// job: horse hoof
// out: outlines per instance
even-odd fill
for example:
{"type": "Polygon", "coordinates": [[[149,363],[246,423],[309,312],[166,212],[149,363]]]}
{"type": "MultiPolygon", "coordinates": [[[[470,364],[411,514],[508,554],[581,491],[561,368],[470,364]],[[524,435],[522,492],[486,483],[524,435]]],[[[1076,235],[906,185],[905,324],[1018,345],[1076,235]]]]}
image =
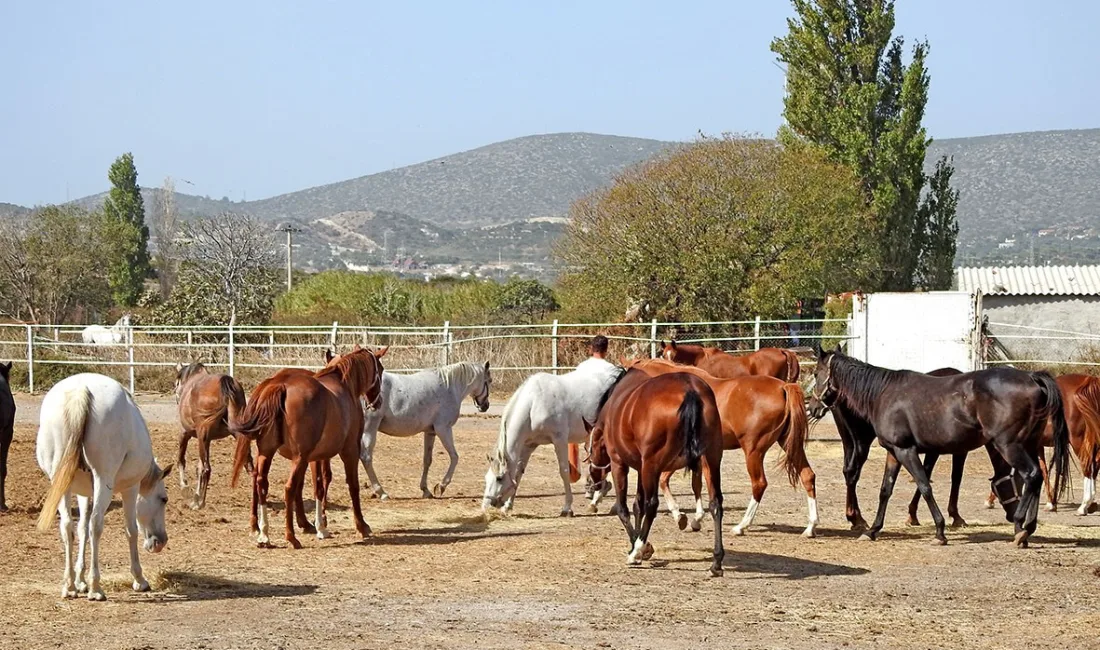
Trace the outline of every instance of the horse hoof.
{"type": "Polygon", "coordinates": [[[946,546],[948,541],[944,538],[934,538],[930,545],[935,546],[946,546]]]}
{"type": "Polygon", "coordinates": [[[985,509],[994,509],[995,504],[996,503],[988,501],[984,501],[983,504],[985,509]]]}
{"type": "Polygon", "coordinates": [[[1014,544],[1019,548],[1028,548],[1028,541],[1029,533],[1026,531],[1022,531],[1015,534],[1014,540],[1014,544]]]}
{"type": "Polygon", "coordinates": [[[1086,508],[1083,506],[1078,509],[1077,508],[1076,514],[1079,516],[1087,516],[1088,513],[1086,508]]]}
{"type": "Polygon", "coordinates": [[[807,528],[801,535],[805,538],[815,538],[816,534],[815,529],[811,528],[807,528]]]}
{"type": "Polygon", "coordinates": [[[905,523],[907,526],[914,527],[921,526],[918,518],[914,516],[910,515],[906,519],[905,523]]]}
{"type": "Polygon", "coordinates": [[[440,484],[436,484],[433,488],[432,493],[435,497],[442,497],[446,488],[440,484]]]}
{"type": "Polygon", "coordinates": [[[436,498],[434,494],[433,493],[426,490],[422,490],[422,498],[427,499],[432,499],[436,498]]]}
{"type": "Polygon", "coordinates": [[[144,579],[140,581],[134,581],[132,585],[132,591],[141,593],[150,591],[150,586],[148,582],[144,579]]]}
{"type": "Polygon", "coordinates": [[[301,542],[296,538],[288,538],[287,541],[291,548],[297,550],[302,548],[301,542]]]}
{"type": "Polygon", "coordinates": [[[301,526],[302,532],[307,535],[314,535],[318,532],[315,526],[307,523],[301,526]]]}
{"type": "Polygon", "coordinates": [[[76,585],[76,589],[75,594],[85,594],[88,592],[89,588],[88,584],[84,582],[77,582],[76,585]]]}
{"type": "Polygon", "coordinates": [[[70,599],[78,597],[78,593],[75,588],[63,587],[62,592],[62,598],[66,599],[70,599]]]}
{"type": "Polygon", "coordinates": [[[570,518],[574,517],[574,514],[572,510],[563,510],[563,511],[559,513],[559,517],[562,518],[570,518]]]}
{"type": "Polygon", "coordinates": [[[327,530],[317,530],[316,535],[317,539],[322,540],[331,538],[332,534],[327,530]]]}
{"type": "Polygon", "coordinates": [[[645,561],[651,559],[655,552],[653,545],[647,542],[639,555],[639,559],[645,561]]]}
{"type": "Polygon", "coordinates": [[[89,601],[99,602],[103,602],[107,600],[105,593],[101,591],[90,591],[87,597],[89,601]]]}
{"type": "Polygon", "coordinates": [[[9,512],[9,508],[6,504],[0,503],[0,514],[1,514],[9,512]]]}
{"type": "Polygon", "coordinates": [[[390,498],[388,494],[389,493],[382,492],[381,494],[377,495],[377,498],[382,501],[390,500],[388,499],[390,498]]]}
{"type": "Polygon", "coordinates": [[[849,529],[853,532],[862,532],[866,531],[869,527],[866,522],[861,519],[860,520],[852,521],[849,529]]]}
{"type": "Polygon", "coordinates": [[[1057,505],[1053,503],[1047,503],[1045,506],[1046,511],[1051,512],[1057,512],[1057,505]]]}
{"type": "Polygon", "coordinates": [[[739,526],[734,526],[731,531],[734,536],[744,536],[744,529],[739,526]]]}
{"type": "Polygon", "coordinates": [[[859,541],[870,542],[871,542],[875,541],[874,537],[866,533],[863,533],[858,539],[859,541]]]}
{"type": "Polygon", "coordinates": [[[692,519],[689,521],[689,525],[691,532],[701,532],[701,519],[692,519]]]}
{"type": "Polygon", "coordinates": [[[710,571],[712,577],[721,577],[725,574],[722,568],[716,568],[712,567],[710,571]]]}
{"type": "Polygon", "coordinates": [[[682,513],[680,513],[677,518],[677,523],[679,530],[684,531],[687,527],[688,523],[688,519],[686,515],[682,513]]]}
{"type": "Polygon", "coordinates": [[[363,539],[369,538],[372,534],[372,530],[369,525],[364,524],[364,527],[360,530],[357,531],[363,539]]]}
{"type": "Polygon", "coordinates": [[[188,504],[188,506],[191,510],[196,511],[202,509],[204,504],[200,503],[196,501],[193,501],[188,504]]]}
{"type": "Polygon", "coordinates": [[[598,513],[598,507],[594,504],[589,504],[586,509],[587,513],[593,515],[598,513]]]}

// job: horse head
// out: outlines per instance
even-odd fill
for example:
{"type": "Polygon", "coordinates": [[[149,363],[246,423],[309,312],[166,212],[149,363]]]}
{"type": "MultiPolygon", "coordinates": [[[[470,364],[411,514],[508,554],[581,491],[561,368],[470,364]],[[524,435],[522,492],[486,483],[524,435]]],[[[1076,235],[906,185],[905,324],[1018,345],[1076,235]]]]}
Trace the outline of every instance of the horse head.
{"type": "Polygon", "coordinates": [[[136,517],[139,533],[145,538],[144,546],[147,551],[158,553],[166,546],[168,539],[165,524],[165,510],[168,500],[164,479],[171,473],[173,465],[171,464],[161,470],[154,460],[149,472],[140,484],[136,508],[136,517]]]}
{"type": "Polygon", "coordinates": [[[471,393],[474,402],[480,412],[483,413],[487,411],[490,405],[489,401],[490,389],[492,382],[492,378],[490,370],[490,363],[485,361],[483,368],[479,367],[479,371],[475,377],[473,384],[481,384],[476,392],[471,393]]]}
{"type": "Polygon", "coordinates": [[[487,458],[489,465],[485,477],[485,488],[482,505],[483,512],[492,507],[500,508],[514,496],[517,488],[515,473],[509,465],[507,455],[502,447],[498,447],[494,454],[489,454],[487,458]]]}
{"type": "Polygon", "coordinates": [[[10,381],[10,372],[12,368],[12,362],[10,361],[5,364],[0,364],[0,377],[6,382],[10,381]]]}
{"type": "Polygon", "coordinates": [[[839,345],[834,351],[826,351],[820,348],[817,349],[817,362],[813,376],[810,397],[808,401],[808,411],[811,417],[818,419],[824,417],[828,408],[832,406],[837,397],[838,391],[832,376],[832,368],[834,360],[841,353],[839,345]]]}

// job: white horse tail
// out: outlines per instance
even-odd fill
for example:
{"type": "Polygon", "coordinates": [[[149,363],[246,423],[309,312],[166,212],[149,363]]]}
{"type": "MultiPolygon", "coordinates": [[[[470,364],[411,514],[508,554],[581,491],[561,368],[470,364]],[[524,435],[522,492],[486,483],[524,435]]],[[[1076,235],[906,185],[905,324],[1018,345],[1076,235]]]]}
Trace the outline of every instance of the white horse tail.
{"type": "Polygon", "coordinates": [[[80,457],[85,435],[87,420],[92,408],[92,395],[87,387],[83,386],[65,393],[62,410],[62,454],[51,480],[51,485],[42,508],[37,524],[38,529],[44,531],[51,527],[59,505],[69,489],[80,466],[80,457]]]}

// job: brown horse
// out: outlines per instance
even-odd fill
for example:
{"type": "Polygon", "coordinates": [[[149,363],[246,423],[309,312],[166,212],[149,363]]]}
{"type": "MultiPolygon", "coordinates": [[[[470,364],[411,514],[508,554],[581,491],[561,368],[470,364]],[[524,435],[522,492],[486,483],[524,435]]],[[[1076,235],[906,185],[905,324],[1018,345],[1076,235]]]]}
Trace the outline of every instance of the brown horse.
{"type": "Polygon", "coordinates": [[[747,355],[740,356],[731,354],[718,348],[678,343],[673,340],[663,343],[658,357],[674,363],[698,367],[715,377],[730,378],[752,375],[770,376],[788,382],[796,382],[800,375],[800,368],[797,356],[793,351],[779,348],[763,348],[747,355]]]}
{"type": "MultiPolygon", "coordinates": [[[[379,359],[386,352],[384,347],[376,354],[356,346],[354,351],[334,359],[332,363],[313,375],[293,370],[282,370],[263,382],[254,390],[247,406],[232,426],[233,432],[257,442],[257,456],[254,468],[251,527],[258,532],[257,542],[262,547],[269,546],[266,506],[270,465],[275,452],[292,461],[291,472],[285,490],[286,518],[286,539],[293,548],[302,547],[294,533],[294,513],[305,519],[301,495],[306,471],[311,463],[327,460],[338,455],[343,463],[357,531],[364,537],[370,534],[370,529],[363,519],[359,493],[358,464],[363,417],[359,399],[365,398],[370,409],[380,406],[382,369],[379,359]]],[[[319,538],[327,537],[325,479],[322,465],[315,465],[315,489],[321,489],[316,505],[316,533],[319,538]]],[[[233,471],[234,485],[245,462],[241,450],[246,444],[238,445],[233,471]]]]}
{"type": "MultiPolygon", "coordinates": [[[[1083,516],[1095,510],[1095,481],[1100,465],[1100,378],[1082,374],[1065,374],[1055,379],[1061,393],[1066,422],[1069,432],[1070,446],[1077,458],[1083,478],[1083,495],[1077,514],[1083,516]]],[[[1038,459],[1048,498],[1047,511],[1057,511],[1057,496],[1050,484],[1045,453],[1041,453],[1038,459]]],[[[1043,448],[1054,446],[1054,433],[1053,428],[1049,422],[1042,434],[1043,448]]],[[[987,508],[992,508],[997,496],[991,492],[986,502],[987,508]]]]}
{"type": "Polygon", "coordinates": [[[202,363],[196,362],[186,366],[177,362],[175,389],[179,418],[183,430],[179,438],[178,457],[180,488],[187,488],[186,471],[186,453],[189,440],[194,438],[198,441],[200,466],[197,478],[197,489],[190,505],[191,509],[200,509],[205,505],[206,495],[211,474],[210,453],[210,442],[230,436],[229,423],[245,408],[245,394],[239,383],[228,375],[210,373],[202,363]]]}
{"type": "MultiPolygon", "coordinates": [[[[817,519],[815,474],[809,464],[804,449],[808,433],[808,421],[804,407],[805,397],[800,385],[764,376],[749,376],[732,379],[716,378],[698,368],[681,366],[659,359],[624,362],[624,366],[636,368],[650,376],[679,372],[686,372],[702,378],[713,391],[720,412],[724,449],[743,449],[752,487],[752,495],[742,521],[731,530],[736,535],[742,535],[752,522],[768,484],[764,469],[764,462],[767,451],[778,442],[784,449],[782,464],[793,487],[800,481],[807,494],[808,525],[802,535],[814,538],[817,519]]],[[[680,513],[669,487],[670,471],[661,476],[661,488],[671,513],[682,529],[689,523],[687,517],[680,513]]],[[[690,522],[692,530],[699,530],[703,512],[697,475],[692,482],[696,500],[696,515],[690,522]]],[[[600,483],[600,469],[589,468],[594,483],[600,483]]]]}
{"type": "Polygon", "coordinates": [[[721,467],[722,445],[721,422],[713,391],[701,378],[685,373],[673,373],[651,378],[641,370],[626,370],[602,398],[597,421],[590,429],[590,463],[610,468],[616,491],[618,513],[632,545],[626,563],[634,566],[652,557],[654,550],[648,538],[659,504],[658,486],[661,473],[687,467],[704,475],[710,497],[710,510],[715,522],[714,550],[711,574],[716,577],[723,574],[721,467]],[[627,481],[630,467],[639,473],[634,508],[633,525],[626,506],[627,481]]]}

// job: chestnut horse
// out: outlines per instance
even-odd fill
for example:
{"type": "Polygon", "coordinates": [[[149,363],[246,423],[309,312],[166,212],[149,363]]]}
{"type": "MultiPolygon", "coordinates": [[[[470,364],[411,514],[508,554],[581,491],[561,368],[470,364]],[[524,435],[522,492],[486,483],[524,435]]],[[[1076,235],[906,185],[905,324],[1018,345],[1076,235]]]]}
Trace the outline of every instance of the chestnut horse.
{"type": "Polygon", "coordinates": [[[779,348],[764,348],[746,355],[733,355],[718,348],[689,344],[681,344],[673,341],[663,342],[658,357],[674,363],[698,367],[715,377],[724,378],[732,378],[750,375],[759,375],[770,376],[788,382],[796,382],[800,375],[800,368],[797,356],[793,351],[779,348]]]}
{"type": "MultiPolygon", "coordinates": [[[[270,464],[276,452],[291,460],[292,466],[285,490],[286,518],[286,539],[293,548],[302,548],[294,533],[294,513],[304,518],[301,495],[306,471],[310,463],[327,460],[338,454],[343,463],[357,531],[366,538],[371,532],[363,518],[359,494],[358,467],[363,416],[359,399],[364,397],[370,409],[380,406],[382,369],[379,359],[385,352],[385,347],[376,354],[356,346],[354,351],[334,359],[332,363],[311,376],[297,370],[282,370],[256,387],[247,406],[231,426],[232,432],[245,438],[237,448],[233,470],[234,485],[246,460],[242,450],[248,448],[247,439],[257,442],[257,457],[254,466],[251,527],[258,532],[258,546],[269,547],[266,505],[270,464]]],[[[326,493],[317,497],[316,535],[320,538],[326,537],[326,493]]],[[[315,465],[315,488],[327,486],[327,481],[316,476],[319,465],[315,465]]]]}
{"type": "MultiPolygon", "coordinates": [[[[685,372],[702,378],[713,391],[720,412],[724,450],[742,449],[752,486],[752,495],[741,522],[732,529],[733,534],[742,536],[753,520],[768,484],[764,469],[764,462],[767,451],[778,442],[784,450],[782,464],[793,487],[800,481],[807,494],[808,524],[802,535],[814,538],[817,521],[815,474],[809,464],[804,448],[808,433],[808,422],[804,405],[805,395],[798,383],[786,383],[773,377],[749,376],[732,379],[716,378],[697,368],[681,366],[659,359],[624,362],[624,366],[635,368],[651,376],[677,372],[685,372]]],[[[687,517],[680,512],[669,487],[670,471],[661,475],[661,488],[670,511],[682,530],[689,523],[687,517]]],[[[692,481],[696,500],[696,515],[690,522],[692,530],[699,530],[703,513],[698,476],[692,481]]],[[[601,482],[600,469],[589,467],[594,485],[601,482]]],[[[599,500],[593,497],[593,505],[599,500]]]]}
{"type": "Polygon", "coordinates": [[[610,468],[615,487],[618,514],[627,532],[631,546],[627,559],[628,565],[637,565],[653,556],[654,549],[648,538],[659,504],[658,486],[661,473],[683,468],[702,471],[710,498],[710,510],[715,522],[712,576],[721,576],[723,572],[721,461],[723,451],[720,415],[711,389],[701,378],[685,373],[673,373],[651,378],[639,369],[626,370],[603,396],[596,423],[590,427],[590,463],[610,468]],[[626,505],[627,484],[629,468],[637,470],[639,475],[634,504],[634,521],[632,525],[626,505]]]}
{"type": "MultiPolygon", "coordinates": [[[[1069,436],[1070,445],[1077,458],[1083,479],[1083,496],[1076,514],[1084,516],[1095,509],[1095,481],[1100,465],[1100,378],[1082,374],[1065,374],[1055,379],[1061,394],[1069,436]]],[[[1052,489],[1049,479],[1045,453],[1040,453],[1039,462],[1048,498],[1047,510],[1057,511],[1057,495],[1052,489]]],[[[1054,429],[1049,425],[1044,430],[1042,439],[1044,448],[1054,446],[1054,429]]],[[[992,491],[986,502],[987,507],[992,508],[997,496],[992,491]]]]}
{"type": "Polygon", "coordinates": [[[183,429],[179,441],[177,464],[181,489],[187,487],[186,473],[186,453],[189,440],[194,438],[198,441],[200,466],[197,478],[197,489],[190,505],[191,509],[201,509],[205,504],[207,490],[211,474],[210,453],[210,442],[230,436],[229,424],[245,407],[245,394],[239,383],[230,375],[210,373],[202,363],[196,362],[186,366],[177,362],[175,390],[179,419],[183,429]]]}

